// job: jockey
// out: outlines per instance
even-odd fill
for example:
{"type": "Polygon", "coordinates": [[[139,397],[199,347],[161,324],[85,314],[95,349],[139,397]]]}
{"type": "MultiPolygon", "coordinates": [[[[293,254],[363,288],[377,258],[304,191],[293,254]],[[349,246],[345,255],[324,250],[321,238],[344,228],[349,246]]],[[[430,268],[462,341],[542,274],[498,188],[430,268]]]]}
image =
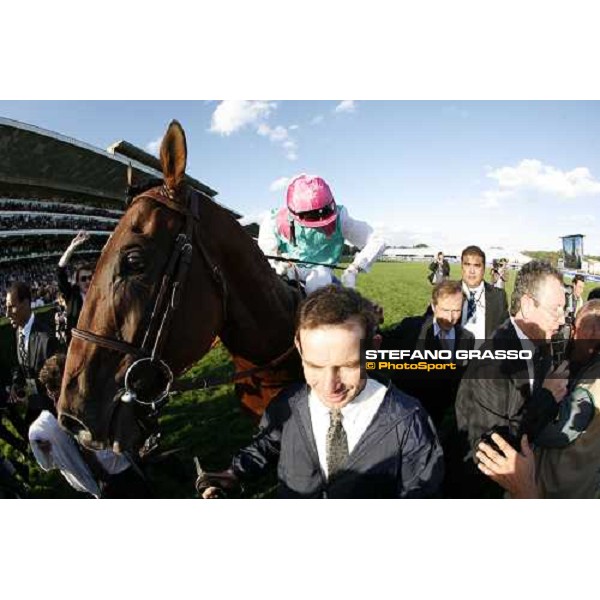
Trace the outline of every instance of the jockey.
{"type": "MultiPolygon", "coordinates": [[[[286,206],[274,211],[261,223],[258,240],[259,246],[265,255],[275,255],[325,265],[336,265],[342,257],[345,240],[361,250],[341,276],[343,286],[354,288],[359,270],[367,272],[372,264],[385,248],[385,241],[376,234],[368,223],[351,218],[344,206],[336,204],[328,184],[320,177],[301,174],[292,179],[287,190],[286,206]]],[[[298,263],[289,263],[271,260],[271,264],[279,275],[304,282],[307,295],[335,280],[330,267],[298,263]]]]}

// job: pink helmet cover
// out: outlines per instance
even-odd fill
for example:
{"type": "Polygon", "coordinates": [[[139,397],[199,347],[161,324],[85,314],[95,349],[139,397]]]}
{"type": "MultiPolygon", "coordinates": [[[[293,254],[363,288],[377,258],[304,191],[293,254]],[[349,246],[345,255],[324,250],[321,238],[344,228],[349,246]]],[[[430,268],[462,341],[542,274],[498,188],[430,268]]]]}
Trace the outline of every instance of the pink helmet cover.
{"type": "Polygon", "coordinates": [[[324,227],[334,222],[337,216],[337,212],[334,199],[328,184],[320,177],[302,174],[295,177],[288,186],[287,193],[287,206],[290,211],[298,222],[309,227],[324,227]],[[318,220],[304,220],[300,213],[319,210],[329,206],[332,205],[333,211],[329,214],[318,220]]]}

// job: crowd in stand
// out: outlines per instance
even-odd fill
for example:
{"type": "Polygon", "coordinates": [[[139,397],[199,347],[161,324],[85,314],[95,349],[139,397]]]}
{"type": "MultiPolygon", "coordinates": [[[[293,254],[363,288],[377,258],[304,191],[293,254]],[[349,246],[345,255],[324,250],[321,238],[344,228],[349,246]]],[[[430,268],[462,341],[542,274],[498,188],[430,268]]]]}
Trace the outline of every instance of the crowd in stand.
{"type": "MultiPolygon", "coordinates": [[[[0,244],[0,265],[3,259],[12,261],[17,258],[25,257],[62,254],[63,250],[69,239],[68,235],[60,235],[52,236],[44,235],[34,236],[30,235],[10,239],[10,242],[0,244]]],[[[91,237],[85,248],[86,252],[100,252],[108,239],[108,234],[103,234],[91,237]]]]}
{"type": "Polygon", "coordinates": [[[84,228],[105,231],[112,231],[118,221],[116,219],[109,221],[97,219],[90,216],[68,216],[56,214],[37,213],[7,214],[0,213],[0,230],[58,229],[78,230],[84,228]]]}
{"type": "Polygon", "coordinates": [[[112,218],[120,218],[124,212],[116,209],[106,209],[98,207],[87,206],[79,204],[71,204],[60,202],[0,198],[0,210],[5,211],[26,211],[49,212],[60,214],[71,214],[97,216],[112,218]]]}
{"type": "Polygon", "coordinates": [[[56,260],[40,262],[38,261],[22,265],[15,263],[4,266],[0,265],[0,317],[6,316],[5,312],[7,291],[13,282],[20,281],[25,282],[30,286],[32,299],[32,309],[53,303],[57,300],[58,285],[56,271],[56,260]]]}

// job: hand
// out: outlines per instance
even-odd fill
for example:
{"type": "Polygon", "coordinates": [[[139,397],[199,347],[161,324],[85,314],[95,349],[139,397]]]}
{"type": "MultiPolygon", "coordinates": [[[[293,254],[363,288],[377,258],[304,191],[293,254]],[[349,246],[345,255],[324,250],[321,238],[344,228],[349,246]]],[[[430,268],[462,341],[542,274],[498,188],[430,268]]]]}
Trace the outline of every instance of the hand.
{"type": "Polygon", "coordinates": [[[275,262],[275,266],[274,268],[277,274],[277,275],[282,276],[287,275],[289,269],[293,267],[292,263],[281,261],[277,261],[275,262]]]}
{"type": "Polygon", "coordinates": [[[341,281],[344,287],[352,288],[352,289],[356,287],[356,280],[358,269],[354,265],[350,265],[343,273],[341,277],[341,281]]]}
{"type": "Polygon", "coordinates": [[[568,361],[563,361],[555,370],[551,370],[547,375],[542,385],[545,388],[553,394],[554,398],[557,403],[561,402],[567,394],[569,374],[569,368],[568,361]]]}
{"type": "MultiPolygon", "coordinates": [[[[24,403],[27,397],[25,392],[22,396],[17,393],[17,389],[15,385],[11,386],[10,394],[8,399],[8,403],[13,404],[24,403]]],[[[19,389],[20,392],[25,390],[19,389]]]]}
{"type": "Polygon", "coordinates": [[[521,453],[517,452],[498,433],[493,433],[491,437],[501,451],[503,455],[484,442],[480,443],[475,456],[479,462],[477,466],[482,472],[510,493],[512,498],[538,498],[539,495],[535,481],[535,465],[533,452],[528,442],[527,436],[523,436],[521,443],[521,453]]]}
{"type": "Polygon", "coordinates": [[[237,477],[231,469],[225,471],[212,473],[204,473],[196,480],[196,489],[200,497],[204,499],[213,499],[222,498],[227,496],[227,492],[231,492],[239,490],[241,486],[237,477]]]}
{"type": "Polygon", "coordinates": [[[90,234],[88,232],[81,230],[71,242],[70,246],[74,249],[75,249],[84,243],[90,238],[90,234]]]}

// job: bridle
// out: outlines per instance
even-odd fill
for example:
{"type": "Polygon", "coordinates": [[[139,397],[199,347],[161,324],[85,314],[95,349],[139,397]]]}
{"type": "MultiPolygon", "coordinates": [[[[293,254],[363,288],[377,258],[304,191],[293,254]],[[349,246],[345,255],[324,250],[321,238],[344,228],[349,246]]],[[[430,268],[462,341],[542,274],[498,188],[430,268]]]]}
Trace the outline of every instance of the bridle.
{"type": "Polygon", "coordinates": [[[199,220],[197,200],[195,203],[192,193],[188,194],[188,206],[184,207],[174,199],[174,191],[164,186],[149,190],[136,197],[131,204],[142,201],[154,201],[182,215],[184,219],[181,231],[177,236],[163,275],[160,287],[156,295],[152,312],[145,336],[140,347],[123,340],[99,335],[83,329],[73,328],[71,337],[131,356],[136,359],[128,368],[125,375],[123,392],[120,398],[125,403],[133,402],[150,408],[154,414],[167,402],[174,378],[170,366],[161,358],[173,316],[179,307],[187,279],[192,259],[193,245],[198,249],[221,293],[224,320],[226,318],[227,290],[225,280],[219,267],[211,258],[199,236],[195,234],[195,222],[199,220]],[[163,386],[160,392],[149,398],[144,397],[143,391],[145,375],[149,375],[149,370],[153,370],[158,374],[163,386]]]}
{"type": "Polygon", "coordinates": [[[140,347],[123,340],[99,335],[83,329],[72,328],[72,337],[127,355],[131,355],[136,359],[128,368],[125,374],[124,385],[120,399],[124,403],[135,403],[150,409],[150,415],[158,413],[168,400],[173,387],[180,392],[195,389],[206,389],[235,381],[278,366],[291,356],[296,348],[293,344],[283,353],[265,365],[257,366],[227,377],[212,379],[196,379],[174,383],[173,371],[161,356],[172,319],[180,304],[192,259],[194,245],[205,263],[220,292],[224,323],[227,318],[228,289],[221,269],[212,259],[195,227],[195,223],[200,220],[198,203],[190,193],[187,208],[174,200],[174,192],[164,185],[159,188],[154,188],[136,196],[130,205],[143,200],[154,201],[184,216],[183,227],[177,236],[157,293],[146,333],[140,347]],[[143,397],[144,380],[152,369],[162,380],[162,390],[150,398],[143,397]]]}

